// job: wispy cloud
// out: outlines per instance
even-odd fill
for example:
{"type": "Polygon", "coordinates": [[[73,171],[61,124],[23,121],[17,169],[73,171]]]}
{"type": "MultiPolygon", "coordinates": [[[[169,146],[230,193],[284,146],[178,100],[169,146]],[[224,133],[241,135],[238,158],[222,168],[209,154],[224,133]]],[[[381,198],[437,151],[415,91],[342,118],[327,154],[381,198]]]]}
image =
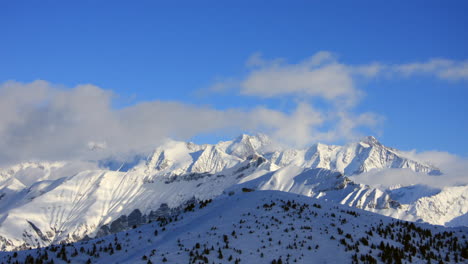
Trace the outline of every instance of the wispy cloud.
{"type": "Polygon", "coordinates": [[[392,70],[397,74],[400,74],[404,76],[425,75],[432,75],[440,79],[457,81],[458,80],[468,80],[468,60],[464,61],[457,61],[445,59],[432,59],[425,62],[417,62],[398,65],[388,66],[386,67],[392,70]]]}
{"type": "Polygon", "coordinates": [[[321,51],[304,60],[296,63],[287,63],[285,59],[279,58],[268,60],[264,59],[260,53],[255,53],[247,60],[246,65],[248,72],[245,76],[237,79],[232,77],[216,81],[210,89],[215,92],[230,89],[237,89],[240,94],[267,98],[288,95],[300,97],[319,97],[343,106],[354,106],[364,94],[357,86],[357,82],[362,79],[370,79],[381,76],[391,79],[397,77],[433,76],[442,80],[449,80],[453,81],[468,80],[468,60],[460,61],[436,58],[423,62],[412,62],[401,64],[387,64],[378,62],[356,65],[346,64],[339,61],[337,55],[327,51],[321,51]]]}

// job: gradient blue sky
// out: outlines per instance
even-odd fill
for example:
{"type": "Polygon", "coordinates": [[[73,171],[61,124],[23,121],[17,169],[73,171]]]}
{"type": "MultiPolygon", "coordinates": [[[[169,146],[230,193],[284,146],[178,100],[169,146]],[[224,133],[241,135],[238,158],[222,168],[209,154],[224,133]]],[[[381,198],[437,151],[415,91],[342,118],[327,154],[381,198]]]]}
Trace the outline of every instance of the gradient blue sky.
{"type": "MultiPolygon", "coordinates": [[[[468,60],[468,1],[235,1],[228,4],[224,1],[0,1],[0,83],[11,80],[28,83],[38,79],[70,88],[79,84],[90,83],[120,95],[113,102],[113,108],[124,108],[143,101],[174,101],[222,110],[234,108],[248,110],[260,106],[286,113],[293,112],[297,102],[305,102],[321,110],[332,107],[320,97],[287,94],[271,97],[251,96],[240,93],[235,86],[220,93],[209,90],[214,83],[245,79],[250,72],[245,63],[253,54],[260,53],[267,61],[282,57],[290,65],[297,64],[321,51],[331,52],[339,63],[347,65],[367,65],[373,63],[385,65],[402,65],[414,63],[425,63],[437,57],[458,63],[468,60]]],[[[372,112],[381,117],[379,128],[361,130],[362,134],[375,133],[384,144],[401,149],[440,150],[468,157],[468,103],[468,79],[466,75],[450,79],[442,79],[431,73],[423,73],[407,76],[382,76],[356,81],[356,88],[364,95],[355,106],[346,110],[353,114],[372,112]]],[[[212,142],[231,136],[226,133],[193,135],[192,140],[212,142]]],[[[335,143],[342,143],[346,139],[335,138],[335,143]]]]}

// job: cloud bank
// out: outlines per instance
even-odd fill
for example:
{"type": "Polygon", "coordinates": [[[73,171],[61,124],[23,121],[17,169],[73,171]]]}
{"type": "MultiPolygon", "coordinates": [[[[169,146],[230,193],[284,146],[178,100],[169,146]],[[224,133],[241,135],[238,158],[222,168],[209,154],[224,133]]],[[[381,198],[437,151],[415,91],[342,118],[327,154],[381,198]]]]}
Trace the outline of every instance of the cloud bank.
{"type": "Polygon", "coordinates": [[[69,88],[59,87],[45,81],[35,81],[31,83],[23,83],[10,81],[0,85],[0,149],[0,163],[11,163],[35,159],[58,160],[99,158],[110,154],[148,151],[168,138],[186,140],[198,134],[218,132],[231,134],[245,132],[263,132],[282,142],[294,145],[308,144],[313,141],[355,137],[360,126],[374,126],[373,116],[367,114],[355,115],[344,113],[330,113],[319,111],[307,103],[299,103],[291,113],[287,113],[259,106],[251,109],[236,108],[225,110],[168,101],[159,101],[143,102],[120,109],[112,108],[112,101],[115,96],[111,91],[89,84],[69,88]],[[322,126],[328,123],[333,123],[330,129],[323,131],[322,126]]]}

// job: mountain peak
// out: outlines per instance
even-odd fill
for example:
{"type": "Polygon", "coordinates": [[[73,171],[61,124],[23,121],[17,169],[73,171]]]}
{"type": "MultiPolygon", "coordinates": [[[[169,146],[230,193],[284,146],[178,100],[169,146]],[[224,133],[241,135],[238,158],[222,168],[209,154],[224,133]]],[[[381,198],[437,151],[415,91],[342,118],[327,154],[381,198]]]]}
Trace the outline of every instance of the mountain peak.
{"type": "Polygon", "coordinates": [[[244,142],[248,140],[254,140],[258,141],[265,142],[269,141],[269,139],[267,135],[260,133],[258,133],[254,135],[244,134],[239,135],[234,141],[235,142],[244,142]]]}
{"type": "Polygon", "coordinates": [[[266,135],[260,134],[252,135],[243,134],[239,136],[234,140],[230,142],[230,145],[226,149],[226,153],[239,157],[244,158],[252,154],[256,154],[261,148],[270,143],[269,139],[266,135]]]}
{"type": "Polygon", "coordinates": [[[240,135],[233,140],[233,142],[245,142],[249,140],[249,139],[253,137],[247,134],[242,134],[240,135]]]}
{"type": "Polygon", "coordinates": [[[363,138],[360,141],[360,142],[370,144],[368,145],[373,145],[380,144],[380,142],[373,136],[367,136],[363,138]]]}

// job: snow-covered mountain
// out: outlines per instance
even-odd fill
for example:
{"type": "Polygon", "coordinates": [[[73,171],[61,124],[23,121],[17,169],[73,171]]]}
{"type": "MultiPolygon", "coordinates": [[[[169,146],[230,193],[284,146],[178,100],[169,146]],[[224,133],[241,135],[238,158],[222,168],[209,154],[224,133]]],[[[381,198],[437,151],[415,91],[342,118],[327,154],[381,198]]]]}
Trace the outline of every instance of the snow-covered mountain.
{"type": "Polygon", "coordinates": [[[71,244],[64,244],[17,252],[0,252],[0,261],[4,263],[78,263],[252,263],[441,263],[465,263],[468,259],[468,227],[452,228],[400,221],[362,210],[291,193],[274,191],[253,191],[244,187],[231,188],[229,193],[215,199],[188,203],[178,210],[171,211],[146,224],[107,236],[71,244]]]}
{"type": "Polygon", "coordinates": [[[415,161],[405,157],[403,153],[395,149],[384,146],[373,137],[369,136],[362,139],[361,141],[343,146],[339,146],[320,144],[315,144],[309,148],[297,150],[293,149],[272,152],[267,155],[274,163],[282,167],[288,165],[293,164],[302,167],[322,168],[330,170],[338,171],[346,175],[352,175],[367,172],[373,169],[394,168],[408,168],[414,171],[440,175],[441,171],[433,166],[415,161]]]}
{"type": "Polygon", "coordinates": [[[156,149],[147,162],[148,171],[157,172],[163,171],[173,175],[188,173],[215,173],[232,166],[244,160],[251,155],[260,155],[279,167],[293,165],[305,168],[321,168],[336,171],[348,176],[369,171],[373,169],[396,168],[407,168],[414,171],[437,175],[441,173],[439,169],[431,165],[416,161],[406,157],[404,153],[392,148],[384,146],[372,136],[366,137],[358,142],[341,146],[327,145],[319,143],[305,149],[287,149],[275,146],[267,136],[261,134],[256,136],[242,135],[234,140],[222,142],[214,145],[198,145],[190,143],[171,141],[156,149]]]}
{"type": "Polygon", "coordinates": [[[128,162],[110,159],[98,163],[102,165],[99,169],[88,164],[79,166],[72,162],[55,162],[23,163],[0,171],[0,245],[3,251],[75,241],[85,238],[116,232],[146,222],[183,205],[189,201],[212,199],[239,187],[258,190],[276,190],[294,193],[356,207],[406,220],[423,221],[434,224],[467,225],[468,186],[453,187],[433,191],[413,199],[407,198],[412,189],[386,190],[353,182],[347,177],[374,169],[403,168],[430,174],[441,174],[440,170],[431,165],[412,160],[399,151],[385,146],[372,137],[367,137],[360,141],[343,146],[332,146],[317,144],[305,149],[285,149],[277,146],[264,135],[251,136],[243,135],[234,140],[211,145],[199,145],[191,143],[169,141],[147,156],[141,155],[130,158],[128,162]]]}

